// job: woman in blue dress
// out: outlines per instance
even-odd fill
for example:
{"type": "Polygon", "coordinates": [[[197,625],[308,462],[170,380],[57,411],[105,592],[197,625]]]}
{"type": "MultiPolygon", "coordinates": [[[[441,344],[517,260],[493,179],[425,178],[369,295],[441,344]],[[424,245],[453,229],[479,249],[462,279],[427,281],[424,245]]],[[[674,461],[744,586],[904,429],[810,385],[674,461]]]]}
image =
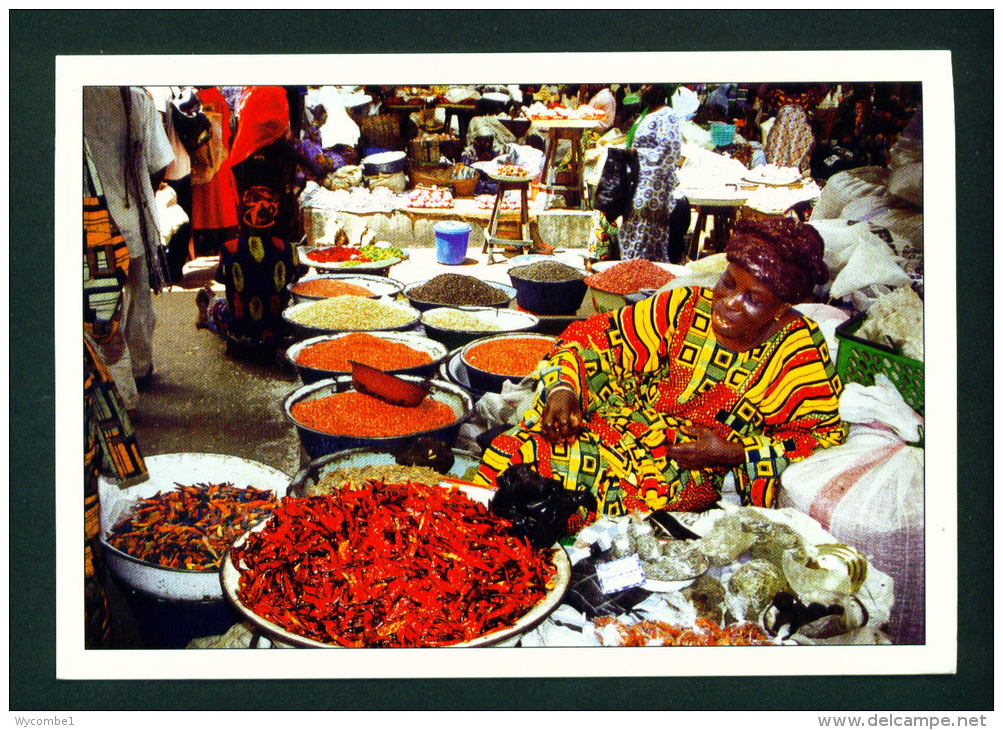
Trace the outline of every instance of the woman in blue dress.
{"type": "MultiPolygon", "coordinates": [[[[670,243],[670,216],[682,196],[677,192],[678,180],[676,173],[681,151],[681,134],[679,124],[674,112],[667,104],[668,94],[664,85],[643,85],[640,91],[642,115],[628,133],[627,146],[636,150],[639,164],[638,181],[631,206],[619,230],[620,255],[623,260],[642,258],[652,261],[665,262],[679,260],[681,251],[675,251],[670,243]]],[[[685,230],[681,230],[672,238],[678,248],[685,230]]]]}

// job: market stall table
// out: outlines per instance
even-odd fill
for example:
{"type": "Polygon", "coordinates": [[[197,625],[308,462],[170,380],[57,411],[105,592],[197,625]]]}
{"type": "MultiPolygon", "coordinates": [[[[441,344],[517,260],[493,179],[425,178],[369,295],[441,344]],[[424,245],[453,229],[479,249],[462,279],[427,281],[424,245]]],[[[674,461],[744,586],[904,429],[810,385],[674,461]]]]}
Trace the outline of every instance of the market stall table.
{"type": "Polygon", "coordinates": [[[583,170],[583,156],[581,146],[582,135],[585,130],[598,128],[600,122],[596,120],[546,120],[534,119],[533,123],[547,132],[548,136],[541,178],[541,189],[551,194],[568,192],[572,193],[572,204],[578,203],[583,207],[586,202],[584,193],[583,170]],[[554,159],[559,141],[566,138],[571,144],[570,171],[572,182],[568,185],[560,185],[552,181],[556,176],[557,163],[554,159]]]}

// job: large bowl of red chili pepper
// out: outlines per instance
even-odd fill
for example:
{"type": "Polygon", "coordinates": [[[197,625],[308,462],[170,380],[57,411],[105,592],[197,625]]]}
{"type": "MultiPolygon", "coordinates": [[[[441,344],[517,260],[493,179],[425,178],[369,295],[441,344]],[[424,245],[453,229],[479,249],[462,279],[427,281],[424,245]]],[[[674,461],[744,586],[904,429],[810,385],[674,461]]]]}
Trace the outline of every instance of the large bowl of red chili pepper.
{"type": "Polygon", "coordinates": [[[291,478],[280,471],[254,461],[226,455],[194,453],[173,453],[145,457],[149,480],[123,490],[116,482],[102,476],[99,481],[101,500],[102,548],[111,572],[129,587],[142,594],[160,599],[184,601],[223,600],[218,577],[220,559],[234,539],[245,531],[247,526],[268,518],[276,500],[286,493],[291,478]]]}
{"type": "Polygon", "coordinates": [[[450,352],[445,345],[415,333],[403,332],[358,332],[323,335],[303,340],[286,349],[286,357],[297,370],[304,384],[351,373],[351,361],[360,362],[396,375],[433,376],[450,352]]]}
{"type": "Polygon", "coordinates": [[[317,300],[345,294],[352,294],[373,298],[385,296],[393,298],[403,291],[404,284],[392,278],[365,274],[321,274],[304,277],[288,286],[294,304],[317,300]]]}
{"type": "Polygon", "coordinates": [[[512,640],[537,625],[559,605],[570,582],[571,562],[560,544],[539,551],[508,531],[509,523],[487,509],[493,491],[471,486],[447,487],[410,482],[402,484],[371,482],[338,490],[335,494],[286,499],[273,519],[236,540],[219,576],[226,596],[244,616],[270,636],[293,646],[315,648],[470,647],[495,645],[512,640]]]}
{"type": "Polygon", "coordinates": [[[466,345],[461,349],[460,358],[471,386],[476,389],[500,393],[506,381],[518,383],[533,372],[538,364],[554,346],[558,338],[545,335],[526,333],[489,336],[476,340],[466,345]]]}
{"type": "MultiPolygon", "coordinates": [[[[460,427],[470,416],[473,410],[473,399],[462,387],[440,380],[430,380],[428,395],[418,407],[412,408],[392,404],[355,390],[349,375],[304,385],[290,393],[283,402],[283,414],[295,427],[304,450],[313,459],[351,448],[366,447],[381,451],[395,451],[423,437],[435,438],[450,446],[455,442],[460,427]]],[[[421,377],[403,375],[398,377],[416,383],[424,382],[421,377]]]]}

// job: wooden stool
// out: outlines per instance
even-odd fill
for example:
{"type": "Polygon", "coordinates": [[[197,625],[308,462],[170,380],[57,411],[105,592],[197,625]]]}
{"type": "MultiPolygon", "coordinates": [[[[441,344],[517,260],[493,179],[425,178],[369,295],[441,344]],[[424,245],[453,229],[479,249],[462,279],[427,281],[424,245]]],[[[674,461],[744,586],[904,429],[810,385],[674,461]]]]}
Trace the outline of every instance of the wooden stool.
{"type": "Polygon", "coordinates": [[[570,192],[572,196],[572,204],[578,204],[584,207],[585,200],[582,176],[583,158],[581,147],[581,143],[584,127],[548,127],[548,138],[542,171],[540,188],[550,194],[557,192],[570,192]],[[558,143],[562,139],[568,139],[571,143],[571,152],[569,173],[573,179],[570,185],[560,185],[552,181],[556,176],[556,163],[554,159],[556,154],[558,143]]]}
{"type": "Polygon", "coordinates": [[[493,257],[495,245],[510,246],[514,245],[521,247],[523,253],[528,253],[533,244],[530,232],[530,224],[528,203],[530,180],[512,181],[495,179],[498,186],[498,191],[488,225],[484,232],[485,242],[481,253],[488,253],[488,263],[495,263],[493,257]],[[504,238],[497,236],[505,193],[510,190],[519,191],[521,196],[519,227],[521,238],[504,238]]]}
{"type": "Polygon", "coordinates": [[[708,217],[713,217],[713,225],[708,236],[710,247],[716,252],[723,252],[735,224],[737,211],[736,206],[716,205],[705,205],[698,204],[691,206],[698,212],[688,255],[690,260],[695,261],[701,257],[704,251],[703,234],[708,224],[708,217]]]}

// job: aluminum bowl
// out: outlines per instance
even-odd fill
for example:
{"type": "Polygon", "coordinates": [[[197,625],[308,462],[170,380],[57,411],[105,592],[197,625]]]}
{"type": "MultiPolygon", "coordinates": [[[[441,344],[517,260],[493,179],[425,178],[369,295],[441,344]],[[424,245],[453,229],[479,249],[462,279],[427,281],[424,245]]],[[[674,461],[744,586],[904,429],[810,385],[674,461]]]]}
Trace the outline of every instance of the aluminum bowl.
{"type": "MultiPolygon", "coordinates": [[[[363,448],[356,448],[339,452],[315,459],[301,469],[293,478],[287,490],[287,497],[302,497],[307,494],[307,490],[317,484],[327,475],[341,469],[374,466],[393,465],[397,463],[395,457],[389,453],[363,448]]],[[[473,452],[453,450],[454,464],[444,476],[469,482],[481,463],[481,457],[473,452]]]]}
{"type": "Polygon", "coordinates": [[[403,291],[404,284],[394,279],[388,277],[365,274],[318,274],[304,277],[288,286],[294,304],[320,300],[328,297],[304,294],[296,291],[297,285],[305,281],[320,280],[329,280],[358,285],[370,291],[370,298],[378,298],[384,296],[395,297],[403,291]]]}
{"type": "Polygon", "coordinates": [[[136,500],[152,497],[158,493],[176,490],[178,483],[229,482],[240,488],[251,486],[273,492],[279,498],[285,496],[291,478],[284,473],[260,463],[233,456],[197,453],[174,453],[145,457],[150,480],[121,491],[118,483],[106,477],[99,477],[99,492],[102,496],[101,515],[102,530],[101,543],[109,569],[129,587],[146,596],[175,601],[221,601],[223,597],[219,581],[219,570],[203,571],[168,568],[136,558],[108,544],[107,538],[112,528],[130,513],[136,500]]]}
{"type": "MultiPolygon", "coordinates": [[[[403,293],[414,308],[420,311],[426,311],[436,308],[446,308],[450,307],[455,308],[459,307],[463,308],[476,305],[447,305],[440,303],[425,302],[414,298],[412,294],[413,290],[418,287],[427,283],[431,279],[427,279],[412,283],[405,287],[403,293]]],[[[490,281],[486,281],[485,283],[498,290],[507,297],[505,300],[497,304],[487,305],[492,308],[507,308],[515,297],[517,292],[515,288],[504,284],[490,281]]]]}
{"type": "Polygon", "coordinates": [[[526,333],[496,335],[479,339],[469,343],[461,349],[460,358],[470,383],[473,388],[489,392],[501,393],[504,382],[509,381],[514,383],[520,381],[521,377],[505,375],[484,370],[471,365],[469,358],[470,352],[477,347],[487,343],[516,339],[534,339],[548,342],[552,345],[556,342],[556,338],[545,335],[526,333]]]}
{"type": "Polygon", "coordinates": [[[389,327],[377,327],[358,329],[342,329],[318,327],[297,322],[293,318],[296,314],[308,308],[316,306],[325,300],[319,300],[293,305],[285,309],[282,314],[283,319],[288,323],[293,330],[297,340],[322,335],[355,332],[405,331],[413,328],[418,324],[420,317],[420,312],[405,304],[394,302],[389,304],[400,309],[409,315],[409,319],[400,325],[389,327]]]}
{"type": "Polygon", "coordinates": [[[493,335],[515,332],[528,332],[537,329],[540,324],[540,318],[531,314],[511,309],[504,309],[489,307],[438,307],[421,312],[422,325],[428,337],[443,344],[451,350],[461,347],[477,339],[493,335]],[[497,329],[470,329],[466,330],[445,328],[434,325],[428,320],[440,312],[459,312],[475,313],[478,319],[497,326],[497,329]]]}
{"type": "MultiPolygon", "coordinates": [[[[412,349],[427,353],[432,359],[429,363],[412,367],[385,371],[397,375],[433,376],[442,362],[449,356],[449,349],[444,345],[427,337],[411,332],[377,331],[365,333],[386,341],[402,344],[412,349]]],[[[304,349],[322,342],[336,341],[354,333],[339,333],[314,337],[293,344],[286,351],[286,358],[297,370],[304,384],[313,383],[319,380],[333,378],[350,373],[310,367],[298,362],[298,357],[304,349]]]]}
{"type": "MultiPolygon", "coordinates": [[[[348,449],[362,447],[378,451],[394,451],[424,436],[437,438],[451,447],[455,441],[460,427],[470,416],[473,410],[473,401],[469,394],[459,386],[440,380],[432,380],[429,397],[447,404],[453,411],[456,418],[453,423],[427,430],[399,436],[383,436],[377,437],[327,434],[301,425],[293,416],[291,410],[296,403],[354,390],[351,376],[342,376],[305,385],[293,391],[283,400],[283,414],[295,427],[304,449],[310,458],[314,459],[348,449]]],[[[413,376],[400,376],[404,379],[417,383],[423,379],[413,376]]]]}

